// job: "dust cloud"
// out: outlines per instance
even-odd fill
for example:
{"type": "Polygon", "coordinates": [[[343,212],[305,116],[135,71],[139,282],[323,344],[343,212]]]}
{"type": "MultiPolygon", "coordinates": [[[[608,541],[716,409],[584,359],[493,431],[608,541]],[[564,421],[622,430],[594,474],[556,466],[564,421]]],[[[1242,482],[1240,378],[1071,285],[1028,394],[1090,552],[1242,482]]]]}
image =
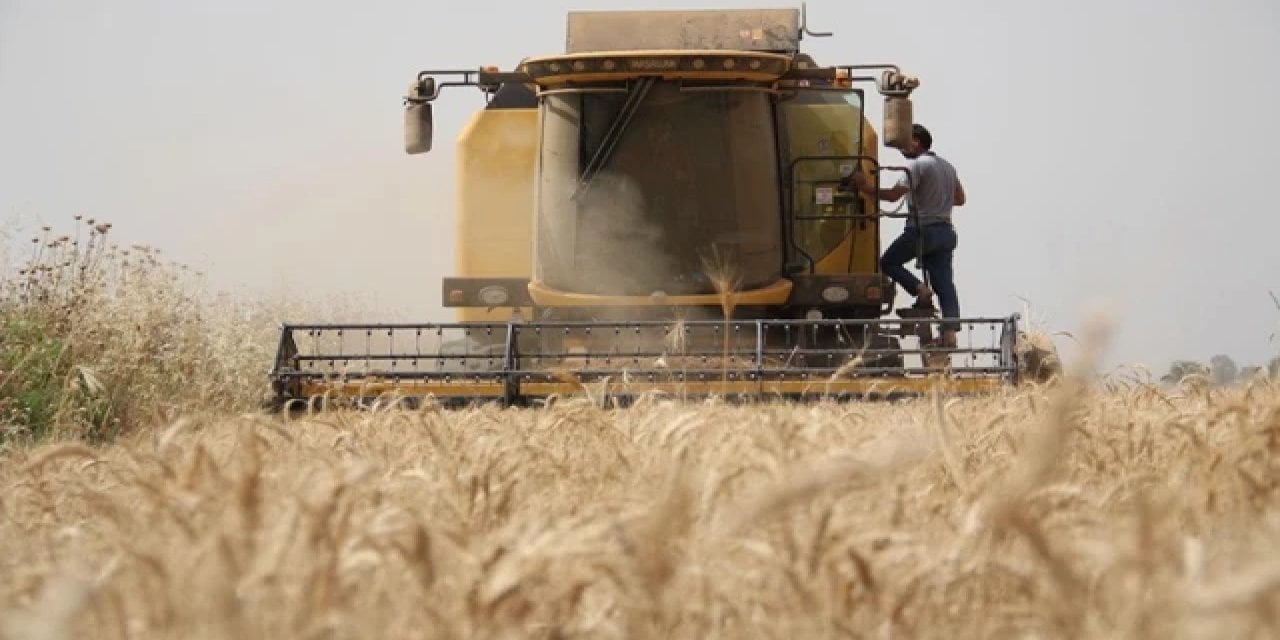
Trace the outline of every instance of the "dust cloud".
{"type": "Polygon", "coordinates": [[[670,243],[665,231],[648,211],[648,204],[636,180],[620,173],[600,174],[594,179],[578,205],[576,214],[568,213],[576,219],[575,247],[569,249],[575,253],[575,279],[591,292],[605,294],[623,291],[633,292],[641,290],[655,282],[668,281],[677,275],[675,262],[665,247],[670,243]]]}
{"type": "MultiPolygon", "coordinates": [[[[653,209],[660,204],[644,192],[638,180],[619,170],[597,174],[579,201],[541,212],[544,237],[538,240],[549,244],[543,250],[542,274],[550,285],[565,290],[606,295],[647,295],[657,300],[676,295],[726,293],[735,288],[738,257],[733,246],[714,243],[708,246],[690,247],[688,239],[676,237],[680,230],[662,223],[673,218],[653,209]]],[[[666,308],[659,306],[654,309],[655,315],[689,320],[720,318],[721,310],[716,307],[666,308]]],[[[598,320],[635,320],[636,310],[600,309],[593,312],[598,320]]],[[[562,193],[572,193],[578,182],[570,181],[561,186],[562,193]]]]}

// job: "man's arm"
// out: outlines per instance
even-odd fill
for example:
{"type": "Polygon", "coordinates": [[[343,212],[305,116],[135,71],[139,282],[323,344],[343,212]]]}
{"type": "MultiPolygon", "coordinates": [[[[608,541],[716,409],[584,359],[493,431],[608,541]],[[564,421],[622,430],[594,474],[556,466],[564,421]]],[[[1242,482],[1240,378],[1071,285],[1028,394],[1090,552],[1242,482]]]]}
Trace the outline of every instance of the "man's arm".
{"type": "Polygon", "coordinates": [[[963,206],[966,202],[966,195],[963,186],[957,177],[955,191],[953,199],[953,206],[963,206]]]}
{"type": "Polygon", "coordinates": [[[855,186],[860,193],[877,196],[880,200],[891,202],[899,200],[909,192],[909,188],[905,185],[901,184],[885,189],[875,190],[862,173],[855,173],[853,181],[855,186]]]}

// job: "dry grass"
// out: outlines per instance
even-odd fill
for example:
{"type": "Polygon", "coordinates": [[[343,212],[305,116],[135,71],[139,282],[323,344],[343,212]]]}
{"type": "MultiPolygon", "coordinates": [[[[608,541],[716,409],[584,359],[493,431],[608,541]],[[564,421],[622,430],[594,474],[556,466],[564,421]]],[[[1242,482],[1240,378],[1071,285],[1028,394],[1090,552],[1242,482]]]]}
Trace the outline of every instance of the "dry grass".
{"type": "Polygon", "coordinates": [[[263,378],[275,348],[277,324],[285,318],[310,317],[326,320],[347,310],[331,304],[321,313],[302,311],[308,305],[210,292],[199,273],[163,257],[158,249],[143,245],[124,246],[114,241],[110,223],[78,217],[72,229],[63,235],[48,226],[31,238],[18,265],[0,264],[0,445],[9,440],[36,441],[50,437],[105,441],[138,426],[209,408],[225,412],[253,409],[265,401],[263,378]]]}
{"type": "Polygon", "coordinates": [[[1280,391],[1267,385],[1176,394],[1132,383],[1094,390],[1067,385],[978,400],[931,399],[912,403],[749,407],[655,402],[615,412],[569,402],[553,409],[320,415],[288,422],[254,416],[179,421],[96,449],[69,443],[11,450],[0,462],[0,610],[11,638],[102,637],[475,637],[1039,637],[1275,637],[1280,599],[1280,564],[1272,553],[1280,528],[1280,391]]]}

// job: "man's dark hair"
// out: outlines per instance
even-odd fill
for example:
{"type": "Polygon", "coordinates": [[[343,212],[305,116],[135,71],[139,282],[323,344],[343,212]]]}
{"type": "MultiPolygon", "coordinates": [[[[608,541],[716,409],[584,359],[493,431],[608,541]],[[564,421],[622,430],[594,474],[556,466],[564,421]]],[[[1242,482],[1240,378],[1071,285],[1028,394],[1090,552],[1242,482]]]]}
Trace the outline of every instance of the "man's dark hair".
{"type": "Polygon", "coordinates": [[[912,135],[920,140],[922,147],[926,150],[930,150],[932,145],[933,140],[931,135],[927,128],[919,124],[914,124],[913,126],[912,135]]]}

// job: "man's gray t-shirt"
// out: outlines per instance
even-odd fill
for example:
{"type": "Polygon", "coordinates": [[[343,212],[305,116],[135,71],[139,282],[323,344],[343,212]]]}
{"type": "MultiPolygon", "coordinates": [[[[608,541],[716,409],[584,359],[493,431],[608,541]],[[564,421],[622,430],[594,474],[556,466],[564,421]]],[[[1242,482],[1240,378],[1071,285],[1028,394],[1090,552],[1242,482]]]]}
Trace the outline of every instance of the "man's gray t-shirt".
{"type": "MultiPolygon", "coordinates": [[[[910,175],[912,192],[907,196],[909,204],[913,204],[918,209],[920,225],[924,226],[943,222],[950,223],[958,177],[955,168],[947,161],[931,152],[925,152],[916,158],[907,160],[906,165],[910,175]]],[[[906,227],[914,227],[916,223],[914,217],[907,217],[906,227]]],[[[899,180],[899,186],[907,186],[907,179],[905,175],[899,180]]]]}

